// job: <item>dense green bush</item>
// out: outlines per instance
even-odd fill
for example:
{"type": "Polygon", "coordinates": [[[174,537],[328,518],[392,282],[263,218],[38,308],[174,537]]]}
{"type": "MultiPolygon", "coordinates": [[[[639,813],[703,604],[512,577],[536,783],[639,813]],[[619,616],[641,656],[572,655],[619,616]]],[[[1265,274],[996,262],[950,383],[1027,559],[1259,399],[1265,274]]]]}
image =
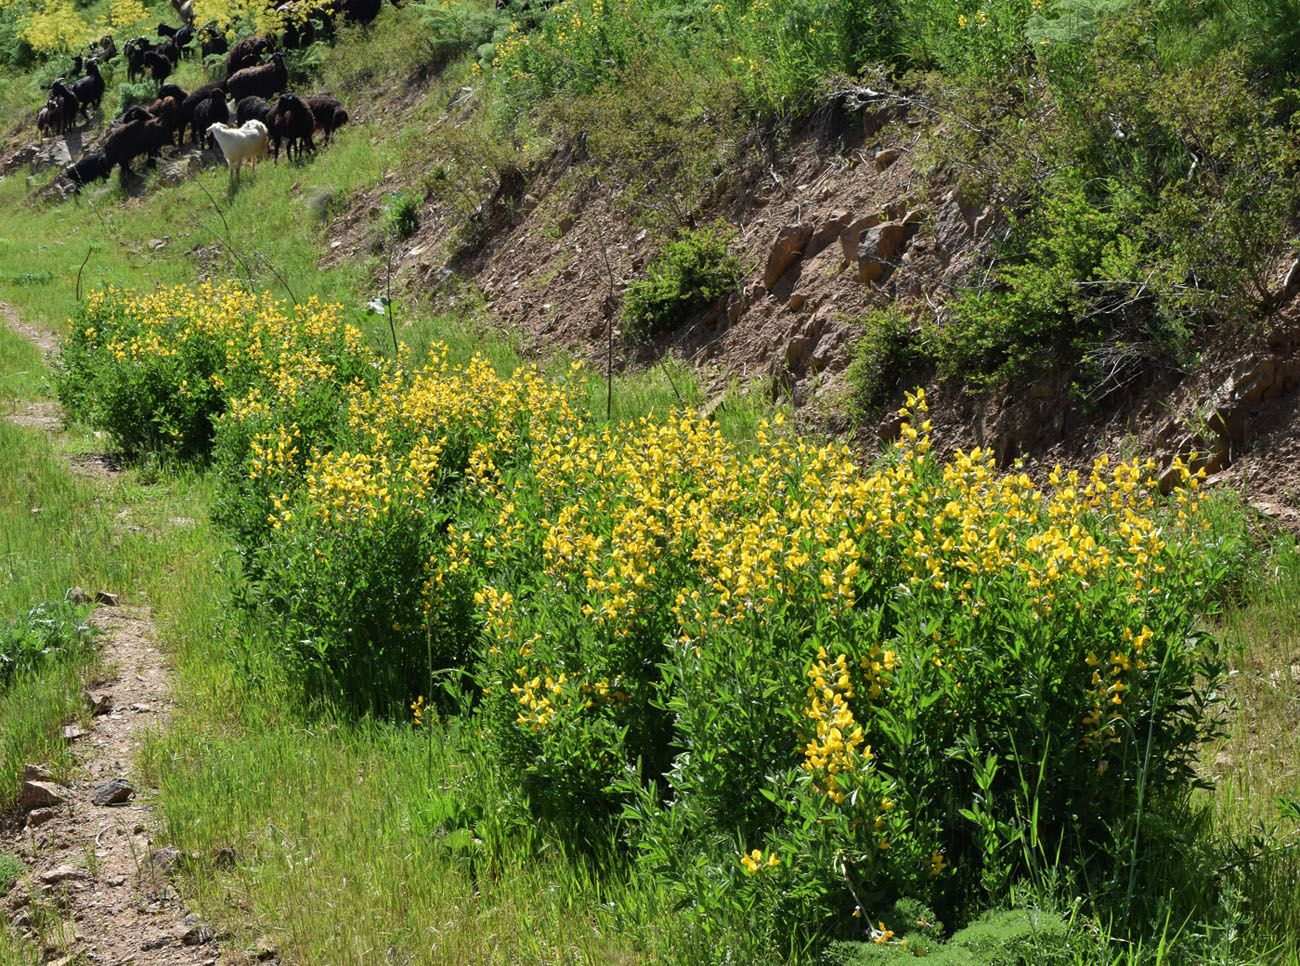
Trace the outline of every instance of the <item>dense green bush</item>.
{"type": "Polygon", "coordinates": [[[116,444],[128,451],[166,451],[185,457],[205,457],[211,452],[217,420],[231,399],[246,399],[254,406],[261,393],[274,386],[289,398],[328,390],[332,380],[342,384],[366,374],[369,357],[360,354],[361,334],[355,327],[340,323],[336,308],[327,309],[314,298],[283,314],[270,296],[251,296],[232,284],[205,284],[198,289],[161,289],[145,297],[113,291],[92,293],[61,344],[57,368],[58,395],[69,415],[109,432],[116,444]]]}
{"type": "Polygon", "coordinates": [[[684,233],[681,238],[666,245],[647,267],[647,278],[634,281],[626,289],[624,311],[628,332],[637,338],[650,338],[684,323],[693,315],[713,305],[724,295],[736,288],[740,272],[740,260],[727,249],[734,231],[720,223],[684,233]]]}
{"type": "Polygon", "coordinates": [[[894,302],[884,308],[871,310],[860,322],[847,375],[853,395],[851,406],[853,416],[861,422],[873,419],[889,406],[895,395],[923,381],[918,370],[930,363],[931,352],[926,344],[926,335],[914,321],[909,313],[894,302]]]}

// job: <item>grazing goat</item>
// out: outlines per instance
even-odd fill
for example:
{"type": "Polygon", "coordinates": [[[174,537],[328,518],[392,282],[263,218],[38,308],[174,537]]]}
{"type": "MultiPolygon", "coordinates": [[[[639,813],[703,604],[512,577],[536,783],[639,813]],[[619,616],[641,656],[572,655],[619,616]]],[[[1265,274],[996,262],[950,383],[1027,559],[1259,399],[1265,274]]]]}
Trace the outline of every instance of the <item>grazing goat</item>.
{"type": "Polygon", "coordinates": [[[162,119],[150,117],[146,120],[136,120],[122,126],[111,129],[100,146],[110,167],[120,167],[123,180],[130,174],[130,163],[135,157],[144,154],[152,161],[164,145],[170,141],[170,130],[162,119]]]}
{"type": "Polygon", "coordinates": [[[167,58],[171,62],[173,66],[180,62],[181,56],[180,46],[173,39],[169,39],[160,43],[156,48],[156,53],[167,58]]]}
{"type": "Polygon", "coordinates": [[[201,56],[205,61],[210,56],[224,54],[228,51],[229,45],[224,32],[217,25],[215,21],[211,21],[200,29],[198,33],[201,56]]]}
{"type": "Polygon", "coordinates": [[[237,122],[241,126],[250,120],[258,120],[265,124],[271,106],[264,100],[254,96],[241,99],[236,106],[236,114],[237,122]]]}
{"type": "MultiPolygon", "coordinates": [[[[149,114],[164,121],[171,135],[178,131],[181,106],[181,100],[172,94],[156,99],[147,109],[149,114]]],[[[176,142],[179,148],[183,137],[177,136],[176,142]]],[[[163,85],[169,87],[174,85],[163,85]]]]}
{"type": "Polygon", "coordinates": [[[116,44],[111,34],[106,34],[98,41],[98,45],[88,45],[89,56],[93,59],[102,62],[106,62],[116,57],[118,52],[116,44]]]}
{"type": "MultiPolygon", "coordinates": [[[[199,104],[208,99],[215,96],[225,96],[220,81],[201,86],[181,100],[181,106],[178,122],[180,138],[183,140],[185,128],[194,123],[195,112],[199,104]]],[[[196,127],[193,136],[192,141],[197,143],[198,131],[196,127]]]]}
{"type": "Polygon", "coordinates": [[[129,82],[134,82],[144,72],[146,65],[144,60],[145,54],[153,50],[154,46],[147,38],[137,38],[126,43],[123,48],[127,63],[127,78],[129,82]]]}
{"type": "Polygon", "coordinates": [[[136,121],[142,121],[147,120],[153,117],[152,113],[146,108],[140,105],[133,105],[125,110],[122,114],[113,119],[110,128],[121,127],[136,121]]]}
{"type": "Polygon", "coordinates": [[[316,131],[323,131],[325,136],[325,143],[329,144],[333,132],[348,121],[348,115],[341,102],[334,98],[325,96],[309,96],[303,100],[310,109],[314,119],[316,131]]]}
{"type": "Polygon", "coordinates": [[[98,110],[106,87],[104,79],[99,70],[97,62],[93,59],[86,65],[87,75],[75,81],[71,87],[71,91],[78,99],[81,111],[89,120],[88,107],[93,106],[98,110]]]}
{"type": "Polygon", "coordinates": [[[57,136],[63,129],[63,108],[61,100],[51,97],[38,113],[37,120],[38,131],[42,137],[50,137],[57,136]]]}
{"type": "Polygon", "coordinates": [[[192,122],[192,143],[197,142],[202,135],[207,135],[204,141],[208,148],[214,147],[215,143],[209,129],[215,123],[227,123],[230,118],[228,107],[223,95],[217,94],[202,101],[196,106],[192,122]]]}
{"type": "Polygon", "coordinates": [[[189,25],[193,23],[194,18],[193,7],[193,0],[170,0],[172,7],[185,24],[189,25]]]}
{"type": "Polygon", "coordinates": [[[189,25],[185,25],[178,29],[173,39],[180,51],[183,57],[186,50],[189,49],[196,36],[195,28],[189,25]]]}
{"type": "Polygon", "coordinates": [[[228,79],[240,71],[260,64],[262,54],[270,49],[271,45],[270,41],[264,37],[250,37],[238,42],[231,48],[226,60],[226,75],[228,79]]]}
{"type": "Polygon", "coordinates": [[[272,141],[272,158],[277,161],[281,143],[285,143],[286,157],[292,160],[294,156],[294,148],[297,147],[297,156],[300,161],[304,144],[310,150],[316,150],[311,137],[316,123],[311,110],[303,100],[295,95],[286,93],[281,95],[267,117],[267,125],[272,141]]]}
{"type": "Polygon", "coordinates": [[[63,79],[59,78],[50,85],[51,96],[49,100],[56,100],[60,103],[62,115],[59,134],[74,126],[76,115],[80,108],[80,102],[74,93],[64,84],[63,79]]]}
{"type": "Polygon", "coordinates": [[[236,129],[221,123],[214,123],[207,128],[208,134],[214,138],[227,162],[233,180],[238,180],[240,168],[245,160],[250,160],[254,169],[258,158],[266,155],[268,147],[268,128],[259,120],[250,120],[236,129]]]}
{"type": "Polygon", "coordinates": [[[236,103],[249,95],[267,98],[285,90],[288,85],[288,74],[282,53],[277,51],[272,56],[272,63],[243,69],[228,78],[225,83],[226,92],[236,103]]]}
{"type": "Polygon", "coordinates": [[[112,165],[103,151],[97,151],[86,155],[65,169],[64,173],[74,185],[74,192],[78,192],[80,188],[97,179],[108,180],[112,171],[112,165]]]}
{"type": "Polygon", "coordinates": [[[283,29],[280,39],[281,47],[285,49],[300,49],[310,45],[315,39],[315,26],[311,18],[311,5],[300,0],[284,3],[275,9],[283,29]]]}
{"type": "Polygon", "coordinates": [[[173,61],[155,50],[148,50],[143,55],[143,66],[148,69],[153,80],[162,83],[173,72],[173,61]]]}

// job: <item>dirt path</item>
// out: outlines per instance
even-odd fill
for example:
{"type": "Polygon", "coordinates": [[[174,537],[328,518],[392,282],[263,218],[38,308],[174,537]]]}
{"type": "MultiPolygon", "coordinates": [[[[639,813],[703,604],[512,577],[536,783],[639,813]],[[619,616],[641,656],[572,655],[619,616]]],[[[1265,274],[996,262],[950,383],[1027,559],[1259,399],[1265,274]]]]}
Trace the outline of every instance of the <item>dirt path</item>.
{"type": "Polygon", "coordinates": [[[13,331],[38,347],[47,357],[53,354],[57,346],[57,335],[51,331],[33,326],[23,321],[15,309],[7,303],[0,301],[0,317],[3,317],[4,324],[13,331]]]}
{"type": "Polygon", "coordinates": [[[180,858],[172,849],[155,850],[151,838],[155,823],[152,806],[131,774],[136,754],[147,734],[163,729],[172,706],[172,673],[153,641],[153,626],[147,608],[100,606],[90,621],[105,632],[100,654],[108,671],[86,694],[101,707],[83,733],[72,740],[77,765],[68,776],[43,776],[39,769],[29,770],[32,786],[64,801],[26,812],[25,826],[11,834],[5,848],[23,860],[28,873],[6,899],[12,922],[23,929],[42,922],[46,962],[111,964],[215,966],[220,960],[211,930],[187,914],[169,879],[180,858]],[[95,804],[118,797],[122,802],[95,804]]]}
{"type": "MultiPolygon", "coordinates": [[[[155,850],[151,839],[158,822],[148,795],[133,776],[134,761],[147,735],[163,729],[174,702],[172,671],[156,645],[149,609],[120,605],[112,595],[101,595],[101,604],[89,620],[100,629],[103,676],[86,694],[94,713],[87,728],[65,730],[76,764],[67,774],[51,774],[39,765],[28,766],[21,812],[4,833],[3,848],[21,859],[27,870],[3,901],[12,923],[40,945],[46,963],[154,966],[189,964],[211,966],[223,961],[211,930],[188,914],[169,880],[181,857],[170,849],[155,850]]],[[[40,412],[15,413],[12,422],[54,432],[63,424],[57,405],[43,404],[40,412]]],[[[4,323],[50,353],[55,338],[21,322],[11,307],[0,303],[4,323]]]]}

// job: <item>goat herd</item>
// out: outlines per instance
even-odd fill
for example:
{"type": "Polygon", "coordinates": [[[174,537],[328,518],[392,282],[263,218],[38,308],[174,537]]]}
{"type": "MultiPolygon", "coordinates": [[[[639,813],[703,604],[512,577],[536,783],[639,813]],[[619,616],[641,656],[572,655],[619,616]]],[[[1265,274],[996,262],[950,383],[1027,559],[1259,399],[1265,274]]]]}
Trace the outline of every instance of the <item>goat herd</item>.
{"type": "MultiPolygon", "coordinates": [[[[120,55],[125,61],[128,82],[146,74],[159,85],[156,98],[147,105],[133,105],[112,120],[98,145],[64,170],[75,191],[97,179],[107,180],[115,166],[128,177],[132,161],[143,155],[152,166],[165,146],[182,146],[188,128],[191,144],[220,147],[234,179],[243,163],[270,154],[276,161],[282,146],[288,159],[301,158],[304,149],[314,152],[313,134],[323,132],[327,144],[333,132],[349,119],[341,102],[328,96],[301,97],[288,91],[289,77],[283,53],[269,37],[249,37],[229,46],[225,33],[212,23],[196,30],[188,23],[178,28],[159,23],[157,42],[144,37],[125,42],[120,55]],[[167,81],[175,66],[197,40],[203,60],[225,53],[224,80],[208,83],[190,92],[167,81]]],[[[120,56],[111,35],[73,59],[73,76],[85,73],[69,84],[63,76],[51,84],[49,100],[37,115],[37,126],[42,137],[63,134],[100,106],[107,85],[99,66],[120,56]]],[[[281,48],[291,49],[311,42],[316,36],[318,14],[329,15],[329,8],[312,6],[309,16],[287,17],[288,27],[277,39],[281,48]]],[[[381,0],[353,0],[332,6],[349,19],[367,22],[379,12],[381,0]]],[[[279,11],[293,13],[288,4],[279,11]]]]}

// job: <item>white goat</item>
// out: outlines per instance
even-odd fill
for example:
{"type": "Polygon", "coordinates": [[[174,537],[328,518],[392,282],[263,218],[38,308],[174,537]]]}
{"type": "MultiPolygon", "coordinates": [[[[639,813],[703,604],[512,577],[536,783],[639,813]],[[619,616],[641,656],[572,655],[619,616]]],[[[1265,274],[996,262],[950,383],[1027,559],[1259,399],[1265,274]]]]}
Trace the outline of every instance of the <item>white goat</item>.
{"type": "Polygon", "coordinates": [[[228,164],[233,180],[238,178],[240,168],[245,160],[250,160],[255,169],[257,158],[267,155],[268,149],[268,129],[260,120],[250,119],[240,127],[234,128],[219,122],[211,124],[207,129],[208,133],[214,137],[228,164]]]}

